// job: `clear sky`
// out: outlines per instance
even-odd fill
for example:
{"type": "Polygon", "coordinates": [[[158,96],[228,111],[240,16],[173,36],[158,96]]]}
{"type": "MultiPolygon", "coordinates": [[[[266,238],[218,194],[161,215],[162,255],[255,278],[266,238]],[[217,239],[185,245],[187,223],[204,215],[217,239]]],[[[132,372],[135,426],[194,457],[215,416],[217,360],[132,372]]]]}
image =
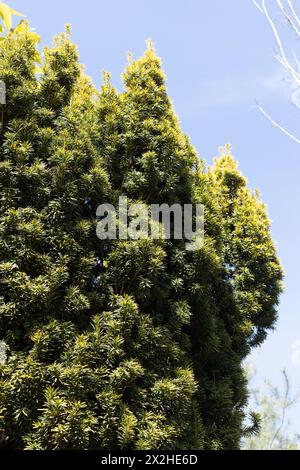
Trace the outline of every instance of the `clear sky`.
{"type": "MultiPolygon", "coordinates": [[[[299,278],[300,256],[299,244],[300,218],[299,204],[300,198],[300,147],[274,128],[253,106],[256,100],[262,103],[268,111],[300,136],[299,111],[291,102],[291,89],[274,57],[276,51],[274,39],[266,22],[250,0],[68,0],[6,0],[10,5],[26,14],[31,24],[42,37],[42,44],[49,44],[54,34],[59,33],[67,22],[73,26],[73,38],[79,48],[81,61],[96,84],[100,87],[102,70],[112,72],[114,85],[121,89],[120,75],[126,64],[126,55],[130,50],[136,58],[144,52],[146,39],[151,37],[161,58],[168,77],[168,89],[183,127],[201,156],[210,162],[217,153],[218,147],[230,141],[241,169],[248,178],[251,187],[260,189],[263,199],[267,203],[272,221],[272,232],[277,244],[286,275],[285,290],[279,309],[280,314],[277,329],[257,353],[255,359],[259,382],[265,377],[280,383],[280,369],[287,368],[295,390],[300,387],[300,365],[292,363],[293,343],[300,340],[300,311],[299,278]]],[[[300,433],[300,406],[290,416],[293,428],[300,433]]]]}

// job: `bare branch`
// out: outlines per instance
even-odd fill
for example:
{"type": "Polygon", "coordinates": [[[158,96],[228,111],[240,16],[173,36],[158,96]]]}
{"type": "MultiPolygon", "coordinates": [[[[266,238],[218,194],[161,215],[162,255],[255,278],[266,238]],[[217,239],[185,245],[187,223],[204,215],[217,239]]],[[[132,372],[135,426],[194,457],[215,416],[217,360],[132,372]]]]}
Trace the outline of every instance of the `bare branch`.
{"type": "Polygon", "coordinates": [[[300,26],[300,20],[298,14],[297,14],[291,1],[292,0],[287,0],[289,7],[293,15],[295,20],[298,25],[299,28],[300,26]]]}
{"type": "Polygon", "coordinates": [[[300,37],[300,30],[295,22],[293,17],[287,13],[287,12],[282,4],[281,0],[276,0],[279,7],[282,13],[294,31],[298,37],[299,39],[300,37]]]}
{"type": "Polygon", "coordinates": [[[296,69],[291,65],[287,57],[278,31],[275,24],[270,15],[265,3],[265,0],[262,0],[262,8],[265,15],[272,29],[280,54],[280,61],[285,68],[289,71],[296,83],[300,86],[300,73],[298,73],[296,69]]]}
{"type": "MultiPolygon", "coordinates": [[[[293,83],[293,87],[300,91],[300,61],[294,51],[292,59],[288,57],[284,43],[283,44],[281,33],[274,19],[273,19],[268,6],[266,0],[252,0],[257,9],[264,15],[271,28],[279,51],[276,58],[281,65],[286,70],[290,77],[290,79],[293,83]]],[[[300,19],[291,0],[274,0],[273,4],[276,4],[284,18],[286,19],[289,25],[299,39],[300,39],[300,19]]],[[[292,140],[298,144],[300,144],[300,139],[294,135],[287,129],[269,115],[261,105],[257,104],[258,110],[271,122],[273,126],[279,129],[292,140]]],[[[295,103],[299,108],[298,103],[295,103]]]]}
{"type": "Polygon", "coordinates": [[[274,449],[273,448],[274,442],[275,442],[283,427],[285,422],[287,407],[288,409],[288,402],[290,391],[290,385],[288,377],[286,372],[284,369],[283,373],[285,385],[285,389],[284,398],[282,405],[282,413],[281,420],[277,429],[270,444],[270,450],[274,449]]]}
{"type": "Polygon", "coordinates": [[[293,54],[294,60],[297,66],[298,71],[300,72],[300,63],[296,53],[294,52],[293,54]]]}
{"type": "Polygon", "coordinates": [[[258,3],[256,0],[252,0],[252,1],[258,10],[263,14],[264,14],[264,12],[262,8],[258,3]]]}
{"type": "Polygon", "coordinates": [[[299,139],[292,134],[285,128],[272,118],[264,109],[261,105],[257,104],[256,106],[259,111],[271,122],[273,126],[279,129],[286,135],[298,144],[300,144],[300,139],[299,139]]]}

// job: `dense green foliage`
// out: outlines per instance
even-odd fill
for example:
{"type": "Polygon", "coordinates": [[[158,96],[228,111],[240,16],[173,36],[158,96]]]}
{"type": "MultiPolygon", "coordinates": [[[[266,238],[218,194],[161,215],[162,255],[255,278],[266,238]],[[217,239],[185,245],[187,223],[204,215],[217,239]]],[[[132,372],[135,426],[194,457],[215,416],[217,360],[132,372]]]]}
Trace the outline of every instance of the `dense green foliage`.
{"type": "Polygon", "coordinates": [[[55,40],[53,47],[45,49],[43,71],[39,80],[35,75],[38,58],[37,38],[23,22],[17,31],[12,31],[0,44],[0,77],[7,85],[7,99],[0,137],[0,337],[8,347],[7,360],[0,368],[0,447],[23,449],[238,449],[243,433],[244,408],[247,402],[247,386],[241,363],[253,347],[260,344],[274,325],[282,275],[270,233],[266,210],[257,193],[252,195],[227,146],[210,170],[201,161],[181,129],[166,90],[161,64],[150,42],[143,58],[129,64],[124,74],[124,92],[118,94],[106,73],[101,91],[97,92],[79,65],[76,47],[71,43],[68,31],[55,40]],[[116,203],[120,195],[149,204],[202,202],[206,209],[206,237],[204,247],[194,252],[186,251],[184,241],[145,240],[129,241],[99,241],[96,236],[96,207],[103,202],[116,203]]]}

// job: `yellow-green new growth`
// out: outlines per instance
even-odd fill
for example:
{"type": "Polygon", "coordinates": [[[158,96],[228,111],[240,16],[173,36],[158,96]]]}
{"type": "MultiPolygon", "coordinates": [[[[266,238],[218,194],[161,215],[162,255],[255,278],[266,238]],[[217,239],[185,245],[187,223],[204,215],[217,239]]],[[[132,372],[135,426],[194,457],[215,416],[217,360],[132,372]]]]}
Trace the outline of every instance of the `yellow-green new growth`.
{"type": "Polygon", "coordinates": [[[0,4],[0,17],[2,21],[2,25],[0,22],[0,33],[4,33],[10,31],[12,27],[13,16],[17,16],[21,17],[25,15],[16,11],[1,1],[0,4]]]}

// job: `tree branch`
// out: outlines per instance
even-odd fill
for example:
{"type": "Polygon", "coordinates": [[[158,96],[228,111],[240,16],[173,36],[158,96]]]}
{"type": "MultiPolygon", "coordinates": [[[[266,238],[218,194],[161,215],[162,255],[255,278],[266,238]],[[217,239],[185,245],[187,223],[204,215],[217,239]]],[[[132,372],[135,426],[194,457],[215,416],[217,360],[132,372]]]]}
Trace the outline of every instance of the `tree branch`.
{"type": "Polygon", "coordinates": [[[256,0],[252,0],[252,1],[258,10],[263,14],[264,14],[263,10],[256,0]]]}
{"type": "Polygon", "coordinates": [[[293,15],[295,20],[299,27],[300,27],[300,20],[298,14],[297,14],[291,1],[292,0],[287,0],[288,2],[289,7],[293,15]]]}
{"type": "Polygon", "coordinates": [[[285,128],[272,118],[264,109],[261,105],[257,104],[256,105],[257,109],[271,122],[273,126],[279,129],[286,135],[298,144],[300,144],[300,139],[299,139],[292,134],[285,128]]]}
{"type": "Polygon", "coordinates": [[[295,23],[295,18],[294,18],[290,15],[287,12],[282,4],[281,0],[276,0],[279,7],[282,13],[292,28],[295,32],[299,39],[300,37],[300,29],[298,29],[298,27],[295,23]]]}
{"type": "Polygon", "coordinates": [[[287,374],[285,370],[284,369],[283,373],[285,384],[285,389],[284,400],[282,406],[282,413],[281,420],[277,429],[271,441],[270,446],[270,450],[272,450],[274,443],[282,429],[285,422],[286,414],[286,412],[289,406],[288,402],[290,391],[290,386],[287,374]]]}
{"type": "MultiPolygon", "coordinates": [[[[279,55],[277,58],[282,66],[289,72],[295,82],[300,86],[300,74],[296,68],[292,66],[287,56],[278,30],[275,23],[272,18],[266,6],[265,0],[262,0],[261,6],[256,0],[252,0],[254,4],[258,9],[266,18],[271,28],[277,45],[279,50],[279,55]]],[[[277,4],[279,5],[280,9],[289,22],[297,33],[297,34],[300,39],[300,29],[296,26],[295,21],[298,23],[299,19],[296,14],[294,21],[286,11],[283,6],[281,0],[276,0],[277,4]]],[[[294,9],[291,11],[295,11],[294,9]]]]}

